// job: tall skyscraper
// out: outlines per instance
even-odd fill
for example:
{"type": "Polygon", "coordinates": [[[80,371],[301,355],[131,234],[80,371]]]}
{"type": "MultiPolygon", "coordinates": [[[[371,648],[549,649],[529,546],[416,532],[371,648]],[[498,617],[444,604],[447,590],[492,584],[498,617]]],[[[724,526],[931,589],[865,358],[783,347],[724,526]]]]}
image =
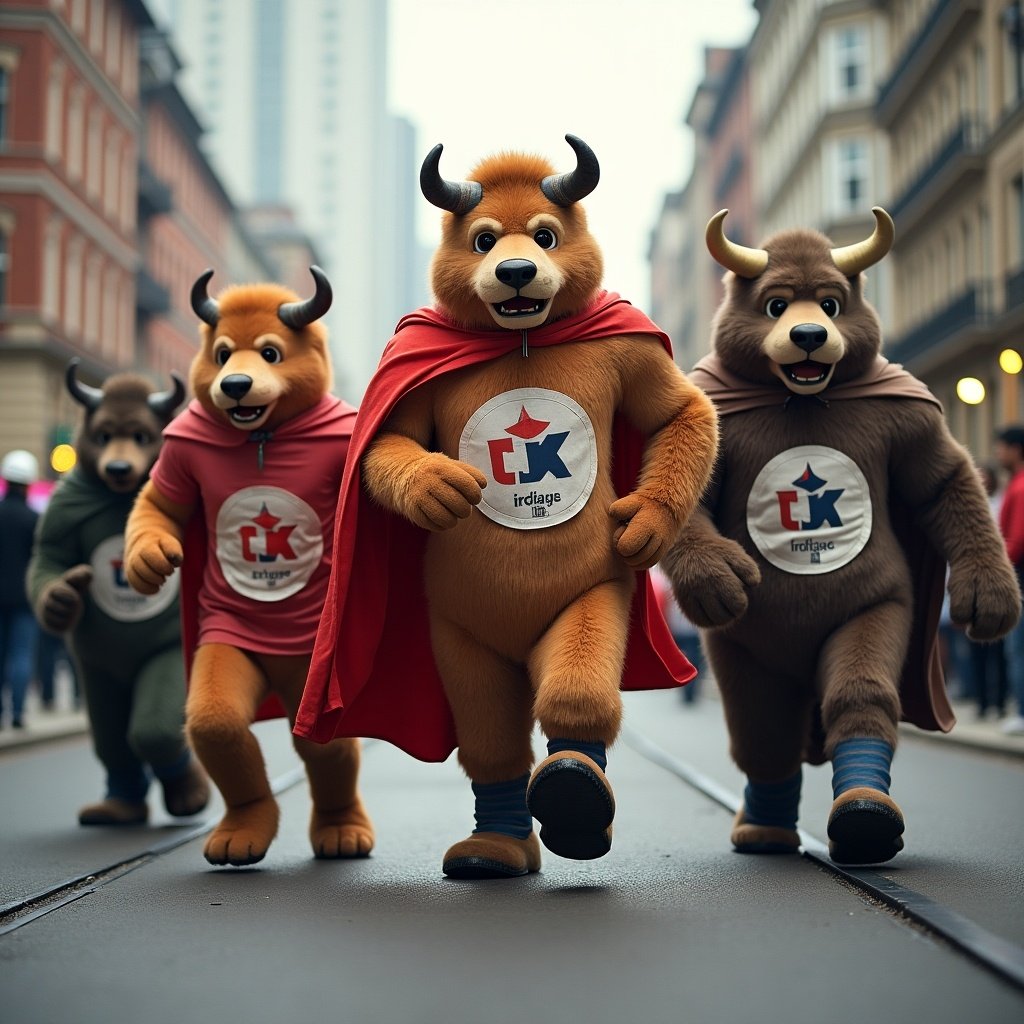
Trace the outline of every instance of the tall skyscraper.
{"type": "Polygon", "coordinates": [[[152,0],[150,5],[171,31],[185,65],[181,87],[200,112],[207,128],[206,146],[212,162],[241,204],[287,204],[296,210],[300,226],[311,235],[335,290],[335,301],[328,318],[339,393],[358,400],[398,317],[408,309],[402,276],[392,272],[414,248],[414,224],[403,211],[415,186],[415,167],[396,188],[395,140],[400,137],[386,108],[387,0],[152,0]]]}

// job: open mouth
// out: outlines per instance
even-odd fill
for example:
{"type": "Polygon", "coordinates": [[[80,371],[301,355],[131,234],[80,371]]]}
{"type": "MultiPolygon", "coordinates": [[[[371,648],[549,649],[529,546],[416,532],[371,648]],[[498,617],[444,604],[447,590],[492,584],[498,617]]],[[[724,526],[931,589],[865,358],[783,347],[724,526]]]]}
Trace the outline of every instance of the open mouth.
{"type": "Polygon", "coordinates": [[[499,315],[505,317],[531,316],[542,312],[547,305],[548,299],[535,299],[524,296],[516,296],[491,305],[499,315]]]}
{"type": "Polygon", "coordinates": [[[256,422],[262,417],[268,406],[248,406],[238,405],[228,410],[228,414],[232,421],[239,424],[246,425],[256,422]]]}
{"type": "Polygon", "coordinates": [[[806,360],[798,363],[781,365],[781,369],[789,381],[799,386],[811,386],[819,384],[827,380],[833,369],[833,365],[819,363],[812,360],[806,360]]]}

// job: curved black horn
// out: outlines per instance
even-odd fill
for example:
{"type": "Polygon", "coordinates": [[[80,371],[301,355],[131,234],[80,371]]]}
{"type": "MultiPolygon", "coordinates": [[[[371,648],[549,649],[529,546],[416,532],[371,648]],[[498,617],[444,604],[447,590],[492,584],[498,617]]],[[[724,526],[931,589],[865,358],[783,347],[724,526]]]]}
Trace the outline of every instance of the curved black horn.
{"type": "Polygon", "coordinates": [[[431,204],[457,215],[462,215],[473,209],[482,199],[483,192],[482,187],[478,182],[466,181],[455,183],[442,178],[439,171],[439,162],[443,147],[439,143],[428,154],[422,165],[420,173],[420,185],[423,195],[431,204]]]}
{"type": "Polygon", "coordinates": [[[147,398],[148,407],[159,417],[168,420],[172,417],[174,411],[184,400],[186,393],[185,382],[178,373],[172,371],[173,389],[169,391],[158,392],[150,394],[147,398]]]}
{"type": "Polygon", "coordinates": [[[99,389],[92,387],[81,382],[77,378],[77,368],[80,363],[80,359],[76,357],[71,359],[67,367],[65,378],[68,390],[72,397],[90,412],[94,411],[101,404],[103,397],[103,392],[99,389]]]}
{"type": "Polygon", "coordinates": [[[212,327],[216,327],[219,319],[219,308],[217,302],[209,297],[207,290],[208,284],[214,273],[213,269],[208,269],[196,279],[191,291],[191,305],[197,316],[212,327]]]}
{"type": "Polygon", "coordinates": [[[310,272],[314,279],[316,287],[313,297],[303,301],[280,304],[278,311],[278,317],[286,326],[299,330],[326,314],[331,305],[333,296],[331,286],[323,271],[317,265],[310,265],[310,272]]]}
{"type": "Polygon", "coordinates": [[[550,201],[561,207],[567,207],[588,195],[596,188],[600,177],[600,167],[596,156],[590,147],[578,137],[567,133],[565,138],[576,154],[577,166],[572,172],[544,177],[540,185],[541,190],[550,201]]]}

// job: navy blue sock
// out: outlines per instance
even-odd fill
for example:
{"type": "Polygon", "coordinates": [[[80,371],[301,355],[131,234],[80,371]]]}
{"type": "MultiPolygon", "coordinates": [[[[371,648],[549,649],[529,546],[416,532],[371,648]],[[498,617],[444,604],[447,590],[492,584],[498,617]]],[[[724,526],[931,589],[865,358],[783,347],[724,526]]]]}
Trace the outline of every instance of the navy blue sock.
{"type": "Polygon", "coordinates": [[[146,771],[141,769],[137,772],[128,771],[117,773],[108,773],[107,780],[106,796],[135,803],[145,800],[150,784],[149,776],[146,771]]]}
{"type": "Polygon", "coordinates": [[[832,759],[833,774],[832,783],[834,798],[855,787],[868,787],[888,794],[891,782],[889,770],[895,749],[884,740],[873,738],[854,738],[837,743],[832,759]]]}
{"type": "Polygon", "coordinates": [[[788,829],[795,829],[797,823],[802,781],[802,770],[798,769],[796,773],[788,779],[773,783],[765,783],[748,781],[744,791],[745,822],[757,825],[778,827],[788,829]]]}
{"type": "Polygon", "coordinates": [[[169,764],[160,766],[151,766],[154,775],[161,781],[170,781],[184,776],[189,769],[192,756],[190,751],[186,750],[179,758],[169,764]]]}
{"type": "Polygon", "coordinates": [[[584,741],[568,739],[555,738],[549,740],[547,746],[549,755],[565,751],[576,751],[590,757],[604,772],[606,768],[606,744],[599,741],[584,741]]]}
{"type": "Polygon", "coordinates": [[[472,789],[476,799],[475,808],[476,827],[473,832],[494,832],[525,840],[532,830],[532,817],[526,805],[526,791],[530,774],[525,774],[513,780],[489,784],[472,783],[472,789]]]}

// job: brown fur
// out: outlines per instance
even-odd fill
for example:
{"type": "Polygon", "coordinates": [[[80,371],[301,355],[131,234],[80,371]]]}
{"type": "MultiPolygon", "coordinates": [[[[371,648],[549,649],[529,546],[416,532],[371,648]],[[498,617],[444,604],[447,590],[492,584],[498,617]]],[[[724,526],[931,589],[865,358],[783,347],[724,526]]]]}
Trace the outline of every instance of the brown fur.
{"type": "MultiPolygon", "coordinates": [[[[533,760],[529,734],[536,719],[548,736],[612,742],[618,733],[621,711],[620,687],[635,569],[651,566],[664,552],[695,505],[709,473],[716,446],[716,418],[709,402],[676,368],[659,343],[648,337],[624,337],[533,349],[525,360],[518,352],[440,377],[410,393],[398,404],[363,459],[365,488],[382,504],[430,532],[424,565],[434,653],[454,715],[461,763],[473,782],[507,781],[528,771],[533,760]],[[598,448],[598,478],[588,503],[575,517],[549,530],[512,531],[473,511],[486,480],[478,470],[458,460],[460,435],[469,418],[491,397],[527,385],[566,393],[585,409],[593,422],[598,448]],[[619,409],[649,438],[641,477],[633,494],[617,500],[610,475],[612,418],[619,409]]],[[[481,204],[463,216],[445,215],[442,241],[433,261],[432,277],[439,307],[458,323],[482,330],[502,330],[491,304],[515,291],[495,280],[496,259],[528,258],[539,271],[521,293],[550,300],[538,324],[582,310],[594,299],[601,277],[601,254],[578,204],[562,209],[545,199],[538,182],[553,170],[546,160],[506,153],[483,162],[472,174],[484,186],[481,204]],[[473,240],[484,229],[500,239],[490,253],[473,252],[473,240]],[[544,251],[533,239],[539,225],[557,233],[558,247],[544,251]]]]}
{"type": "MultiPolygon", "coordinates": [[[[309,655],[285,656],[260,655],[218,643],[198,648],[190,677],[185,726],[194,748],[224,798],[228,812],[207,840],[204,854],[210,863],[244,865],[262,860],[277,831],[278,814],[258,744],[250,729],[260,704],[271,692],[280,698],[293,725],[309,665],[309,655]]],[[[239,430],[273,429],[316,404],[332,385],[325,330],[317,321],[298,331],[288,327],[276,316],[279,305],[299,299],[292,291],[276,285],[245,285],[227,289],[218,296],[218,326],[200,325],[201,347],[189,371],[192,389],[204,408],[239,430]],[[252,378],[252,387],[239,403],[220,387],[226,376],[242,373],[252,378]],[[237,405],[263,408],[258,417],[241,423],[231,416],[237,405]]],[[[357,791],[359,740],[341,738],[321,747],[295,737],[294,744],[307,769],[314,804],[309,836],[315,857],[365,856],[372,849],[374,833],[357,791]]],[[[126,574],[133,588],[152,594],[183,559],[184,530],[195,509],[170,502],[151,482],[142,492],[129,521],[126,542],[126,574]]]]}
{"type": "Polygon", "coordinates": [[[847,281],[832,263],[826,238],[816,233],[793,230],[767,241],[768,269],[753,281],[726,275],[726,295],[714,321],[713,348],[727,369],[751,382],[778,386],[779,404],[723,417],[721,457],[711,488],[664,564],[683,610],[705,630],[704,640],[723,698],[733,757],[750,778],[768,783],[791,777],[811,750],[814,730],[822,729],[824,755],[830,757],[837,743],[852,737],[878,737],[895,746],[900,709],[899,684],[911,627],[913,578],[889,517],[889,497],[898,497],[916,511],[918,523],[950,565],[951,615],[977,639],[990,640],[1007,633],[1021,612],[1017,584],[969,456],[951,436],[939,410],[929,402],[906,398],[857,398],[830,402],[802,397],[783,405],[791,391],[772,356],[784,363],[808,358],[777,331],[778,323],[764,312],[770,297],[784,296],[799,313],[796,323],[815,322],[828,330],[827,353],[810,357],[835,364],[828,385],[862,376],[875,359],[882,339],[877,315],[863,297],[861,275],[847,281]],[[868,545],[846,566],[818,575],[795,576],[764,560],[749,536],[746,515],[747,498],[758,472],[777,453],[810,442],[849,454],[865,475],[871,496],[873,524],[868,545]],[[833,320],[819,306],[824,296],[839,297],[843,308],[833,320]]]}

